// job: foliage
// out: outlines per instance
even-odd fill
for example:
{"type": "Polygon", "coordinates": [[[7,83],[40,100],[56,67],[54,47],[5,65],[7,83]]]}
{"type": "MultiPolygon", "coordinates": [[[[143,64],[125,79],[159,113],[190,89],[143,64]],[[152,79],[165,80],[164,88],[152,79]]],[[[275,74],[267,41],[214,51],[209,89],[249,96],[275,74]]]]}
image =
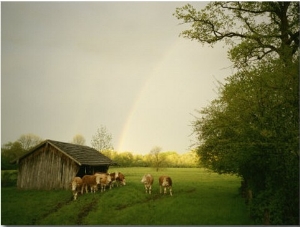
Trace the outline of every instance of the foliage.
{"type": "MultiPolygon", "coordinates": [[[[299,157],[298,148],[299,144],[298,129],[298,118],[299,114],[298,99],[298,70],[299,64],[294,64],[288,68],[281,68],[275,64],[262,66],[254,71],[239,73],[227,79],[228,83],[224,86],[219,99],[215,100],[210,106],[200,111],[202,118],[198,118],[194,123],[195,131],[198,135],[199,143],[198,152],[201,158],[202,164],[220,173],[231,173],[240,175],[248,182],[251,189],[256,197],[252,205],[253,213],[257,213],[254,208],[260,209],[260,201],[272,214],[271,224],[292,224],[298,220],[299,194],[299,157]],[[283,208],[281,213],[273,214],[283,208]],[[266,196],[261,198],[260,193],[266,196]]],[[[253,215],[257,220],[261,220],[263,213],[259,215],[253,215]]]]}
{"type": "Polygon", "coordinates": [[[16,186],[17,184],[17,171],[15,170],[3,170],[5,171],[1,171],[1,187],[9,187],[16,186]]]}
{"type": "Polygon", "coordinates": [[[73,138],[72,142],[71,143],[79,145],[85,145],[86,141],[83,135],[80,134],[76,134],[73,138]]]}
{"type": "Polygon", "coordinates": [[[18,140],[14,142],[9,142],[1,146],[1,169],[4,170],[16,169],[18,165],[10,163],[12,162],[12,161],[21,156],[38,144],[42,142],[42,140],[40,137],[33,134],[27,133],[29,134],[24,134],[20,136],[18,140]]]}
{"type": "Polygon", "coordinates": [[[72,201],[72,194],[71,190],[19,190],[15,187],[6,188],[2,188],[1,204],[2,225],[211,225],[219,225],[223,224],[232,225],[236,224],[240,225],[253,224],[249,218],[247,210],[242,199],[238,196],[237,188],[240,182],[238,177],[226,175],[221,175],[209,172],[205,169],[193,168],[174,168],[168,169],[163,173],[153,171],[152,168],[118,168],[112,170],[113,171],[117,170],[125,174],[127,185],[122,187],[115,187],[102,193],[98,191],[94,194],[90,194],[79,195],[76,201],[72,201]],[[159,194],[158,178],[162,174],[167,174],[171,176],[173,180],[173,196],[159,194]],[[154,176],[153,190],[151,195],[145,193],[144,189],[144,185],[140,182],[143,175],[148,172],[154,176]]]}
{"type": "Polygon", "coordinates": [[[197,40],[202,43],[214,44],[219,41],[223,40],[230,45],[229,56],[238,72],[226,79],[226,85],[221,85],[219,97],[208,106],[200,111],[201,117],[196,118],[193,126],[199,142],[197,150],[203,165],[219,173],[230,173],[242,176],[253,193],[253,201],[250,206],[252,216],[260,225],[264,218],[266,223],[277,224],[299,224],[299,88],[299,4],[295,2],[212,2],[199,12],[189,4],[176,10],[175,16],[185,23],[191,23],[191,28],[181,33],[184,37],[197,40]]]}
{"type": "Polygon", "coordinates": [[[112,139],[112,135],[108,132],[105,126],[101,126],[101,127],[97,129],[97,133],[96,134],[92,136],[91,145],[93,148],[101,152],[105,150],[108,150],[113,149],[112,142],[111,144],[112,139]]]}
{"type": "MultiPolygon", "coordinates": [[[[102,152],[102,153],[111,159],[115,162],[120,166],[125,167],[148,167],[152,166],[152,167],[156,168],[153,162],[153,158],[150,153],[146,155],[135,154],[131,152],[125,151],[127,152],[119,152],[111,150],[106,150],[102,152]]],[[[164,161],[160,163],[160,167],[162,168],[177,167],[181,168],[190,167],[195,167],[199,166],[198,163],[198,157],[195,150],[193,151],[187,152],[183,154],[179,154],[174,151],[170,151],[160,152],[160,156],[162,157],[164,161]]]]}
{"type": "Polygon", "coordinates": [[[157,172],[162,166],[163,166],[166,159],[166,156],[161,154],[161,152],[162,148],[157,146],[152,148],[149,154],[150,165],[156,169],[157,172]]]}
{"type": "Polygon", "coordinates": [[[232,47],[229,52],[229,56],[232,61],[238,68],[250,65],[252,63],[257,63],[262,59],[273,58],[278,56],[282,59],[289,61],[294,57],[298,55],[299,41],[299,6],[298,2],[210,2],[205,8],[199,11],[189,4],[177,9],[174,15],[185,23],[191,24],[191,28],[180,33],[183,37],[198,41],[203,44],[206,43],[212,45],[220,41],[224,41],[232,47]]]}
{"type": "Polygon", "coordinates": [[[24,134],[20,136],[20,137],[17,141],[21,143],[23,149],[27,151],[28,151],[35,146],[42,142],[43,140],[42,138],[34,134],[28,133],[29,134],[24,134]]]}
{"type": "Polygon", "coordinates": [[[11,142],[4,144],[1,148],[1,169],[3,170],[16,169],[17,167],[17,165],[16,164],[12,164],[11,162],[20,156],[26,153],[26,150],[24,150],[22,145],[20,142],[16,141],[17,142],[11,142]]]}

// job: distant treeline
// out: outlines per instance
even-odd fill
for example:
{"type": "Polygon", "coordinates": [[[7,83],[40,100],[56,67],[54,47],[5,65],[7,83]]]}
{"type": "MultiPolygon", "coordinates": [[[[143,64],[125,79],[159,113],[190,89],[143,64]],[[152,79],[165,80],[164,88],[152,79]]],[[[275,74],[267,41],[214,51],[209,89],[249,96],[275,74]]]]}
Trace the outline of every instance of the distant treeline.
{"type": "Polygon", "coordinates": [[[119,165],[125,167],[152,167],[159,168],[170,167],[177,168],[198,167],[198,157],[195,151],[191,151],[181,154],[176,153],[178,152],[172,151],[160,152],[155,155],[151,153],[145,155],[135,154],[131,152],[120,152],[108,150],[106,151],[102,151],[103,154],[110,158],[114,161],[119,165]]]}
{"type": "MultiPolygon", "coordinates": [[[[111,159],[115,162],[120,166],[125,167],[153,167],[157,168],[172,167],[176,167],[180,168],[185,167],[198,167],[198,157],[195,151],[190,151],[183,154],[179,154],[174,151],[170,151],[162,152],[159,150],[153,154],[153,152],[145,155],[135,154],[131,152],[120,152],[113,150],[105,150],[100,152],[102,153],[111,159]]],[[[20,139],[14,142],[9,142],[1,146],[1,170],[10,170],[17,169],[17,165],[11,163],[11,161],[21,156],[27,152],[33,147],[43,141],[39,137],[35,137],[32,135],[22,135],[20,139]],[[23,138],[26,136],[26,139],[23,138]]]]}

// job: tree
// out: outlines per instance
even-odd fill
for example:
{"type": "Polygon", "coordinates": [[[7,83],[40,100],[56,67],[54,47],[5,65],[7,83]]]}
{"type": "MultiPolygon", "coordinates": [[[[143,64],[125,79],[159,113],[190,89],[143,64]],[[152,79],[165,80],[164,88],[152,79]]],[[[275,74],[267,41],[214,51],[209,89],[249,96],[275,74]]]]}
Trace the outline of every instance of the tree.
{"type": "Polygon", "coordinates": [[[235,74],[228,78],[225,85],[221,85],[219,97],[211,102],[209,106],[198,112],[202,115],[195,119],[194,130],[198,137],[197,151],[202,165],[220,173],[230,173],[240,175],[247,182],[248,188],[253,191],[253,202],[250,207],[252,216],[259,222],[266,216],[270,224],[299,224],[299,97],[299,4],[295,2],[212,2],[199,12],[189,4],[176,10],[175,16],[185,23],[191,23],[191,29],[184,31],[180,34],[187,38],[212,45],[220,41],[224,41],[231,46],[229,57],[237,70],[235,74]]]}
{"type": "Polygon", "coordinates": [[[99,127],[96,134],[92,136],[91,144],[93,148],[101,152],[105,150],[109,150],[112,149],[113,151],[113,146],[111,143],[112,139],[112,135],[111,134],[107,132],[107,130],[105,126],[101,126],[99,130],[99,127]]]}
{"type": "Polygon", "coordinates": [[[124,166],[128,167],[133,166],[134,162],[134,158],[132,153],[130,152],[122,152],[115,156],[114,161],[119,164],[117,165],[124,166]]]}
{"type": "Polygon", "coordinates": [[[84,145],[85,145],[86,140],[85,139],[81,134],[78,134],[74,136],[72,142],[73,144],[84,145]]]}
{"type": "Polygon", "coordinates": [[[19,141],[21,145],[24,150],[29,150],[43,141],[44,140],[40,137],[36,135],[29,133],[27,134],[25,134],[21,135],[19,139],[18,138],[18,143],[19,141]]]}
{"type": "Polygon", "coordinates": [[[236,67],[246,66],[250,64],[259,62],[261,59],[278,57],[288,62],[296,59],[299,52],[299,2],[210,2],[205,8],[199,11],[189,4],[177,9],[174,15],[185,23],[191,24],[191,28],[180,33],[183,37],[198,41],[203,44],[206,43],[212,45],[220,41],[224,41],[231,46],[229,53],[230,58],[236,67]]]}
{"type": "Polygon", "coordinates": [[[162,148],[157,146],[156,146],[152,148],[149,154],[151,162],[151,165],[156,169],[157,173],[160,167],[161,168],[163,166],[165,159],[165,155],[164,157],[161,153],[162,148]]]}
{"type": "Polygon", "coordinates": [[[264,65],[253,71],[238,73],[228,78],[228,82],[221,90],[220,97],[212,102],[210,106],[200,110],[201,117],[194,122],[194,129],[198,137],[199,143],[197,151],[203,165],[219,173],[228,173],[241,175],[255,196],[252,206],[252,214],[257,220],[261,220],[263,214],[257,211],[267,209],[272,213],[272,224],[291,224],[298,221],[299,194],[299,149],[299,130],[299,109],[298,105],[299,97],[298,88],[299,78],[298,63],[286,71],[286,67],[282,68],[280,62],[277,66],[275,62],[269,65],[264,65]]]}
{"type": "Polygon", "coordinates": [[[17,165],[11,163],[11,162],[24,154],[32,148],[37,145],[43,141],[43,139],[36,135],[29,133],[28,134],[24,134],[20,136],[20,137],[17,141],[13,142],[9,142],[5,144],[1,147],[1,169],[16,169],[17,165]]]}
{"type": "Polygon", "coordinates": [[[22,155],[26,153],[26,151],[23,147],[21,143],[18,141],[14,142],[9,142],[5,144],[1,147],[1,169],[3,170],[16,169],[17,167],[16,165],[11,163],[14,160],[22,155]]]}

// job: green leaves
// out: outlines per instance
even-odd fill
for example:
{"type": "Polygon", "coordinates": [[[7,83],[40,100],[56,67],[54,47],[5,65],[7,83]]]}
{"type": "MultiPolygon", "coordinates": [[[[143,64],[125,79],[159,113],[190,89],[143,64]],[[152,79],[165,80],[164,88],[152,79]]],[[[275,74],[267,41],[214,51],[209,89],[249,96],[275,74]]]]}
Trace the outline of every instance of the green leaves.
{"type": "MultiPolygon", "coordinates": [[[[213,101],[211,105],[198,112],[202,115],[194,123],[194,128],[199,140],[199,145],[197,151],[203,165],[219,173],[231,173],[243,176],[247,180],[251,179],[251,188],[256,195],[267,189],[273,191],[279,189],[284,193],[290,193],[286,188],[293,191],[298,190],[299,186],[295,185],[293,190],[288,186],[290,181],[296,181],[299,176],[299,155],[298,151],[299,141],[298,131],[299,127],[298,117],[299,113],[298,103],[299,99],[299,93],[297,87],[299,83],[299,63],[292,63],[288,66],[281,60],[268,62],[262,61],[258,68],[241,71],[228,78],[226,83],[220,91],[219,98],[213,101]]],[[[283,212],[283,217],[277,217],[272,221],[281,220],[288,213],[283,212]]]]}
{"type": "Polygon", "coordinates": [[[211,2],[203,9],[198,11],[189,5],[176,9],[175,16],[184,23],[189,23],[191,28],[180,33],[183,37],[198,41],[203,44],[212,45],[222,40],[231,47],[228,53],[230,60],[234,63],[237,73],[227,78],[227,82],[220,90],[219,98],[215,100],[207,107],[199,111],[200,116],[195,121],[193,125],[199,141],[197,151],[203,165],[219,173],[232,173],[242,176],[247,181],[254,194],[254,200],[252,214],[259,220],[263,219],[265,210],[271,213],[271,224],[299,224],[299,209],[299,184],[290,182],[299,182],[299,54],[299,2],[211,2]],[[280,208],[281,212],[277,212],[280,208]]]}
{"type": "Polygon", "coordinates": [[[177,8],[174,14],[184,24],[190,24],[190,29],[184,30],[181,34],[183,37],[198,41],[203,44],[208,44],[212,45],[217,42],[222,41],[231,46],[229,53],[231,59],[237,68],[255,64],[261,60],[268,57],[277,58],[287,58],[291,59],[299,50],[299,13],[295,10],[299,9],[299,4],[295,2],[288,3],[276,2],[210,2],[204,9],[198,11],[192,6],[188,4],[181,8],[177,8]]]}

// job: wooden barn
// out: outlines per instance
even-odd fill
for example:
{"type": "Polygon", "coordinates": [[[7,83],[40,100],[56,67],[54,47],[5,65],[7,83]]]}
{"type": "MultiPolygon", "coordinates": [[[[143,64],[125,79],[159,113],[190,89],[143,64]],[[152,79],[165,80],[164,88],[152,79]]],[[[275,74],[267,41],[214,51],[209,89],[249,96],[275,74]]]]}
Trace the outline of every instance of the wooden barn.
{"type": "Polygon", "coordinates": [[[113,161],[96,150],[87,146],[85,146],[50,140],[46,140],[32,149],[27,153],[15,160],[18,164],[18,174],[17,187],[21,189],[69,189],[73,177],[78,176],[82,177],[84,175],[89,174],[93,174],[96,172],[107,172],[109,166],[114,164],[113,161]]]}

